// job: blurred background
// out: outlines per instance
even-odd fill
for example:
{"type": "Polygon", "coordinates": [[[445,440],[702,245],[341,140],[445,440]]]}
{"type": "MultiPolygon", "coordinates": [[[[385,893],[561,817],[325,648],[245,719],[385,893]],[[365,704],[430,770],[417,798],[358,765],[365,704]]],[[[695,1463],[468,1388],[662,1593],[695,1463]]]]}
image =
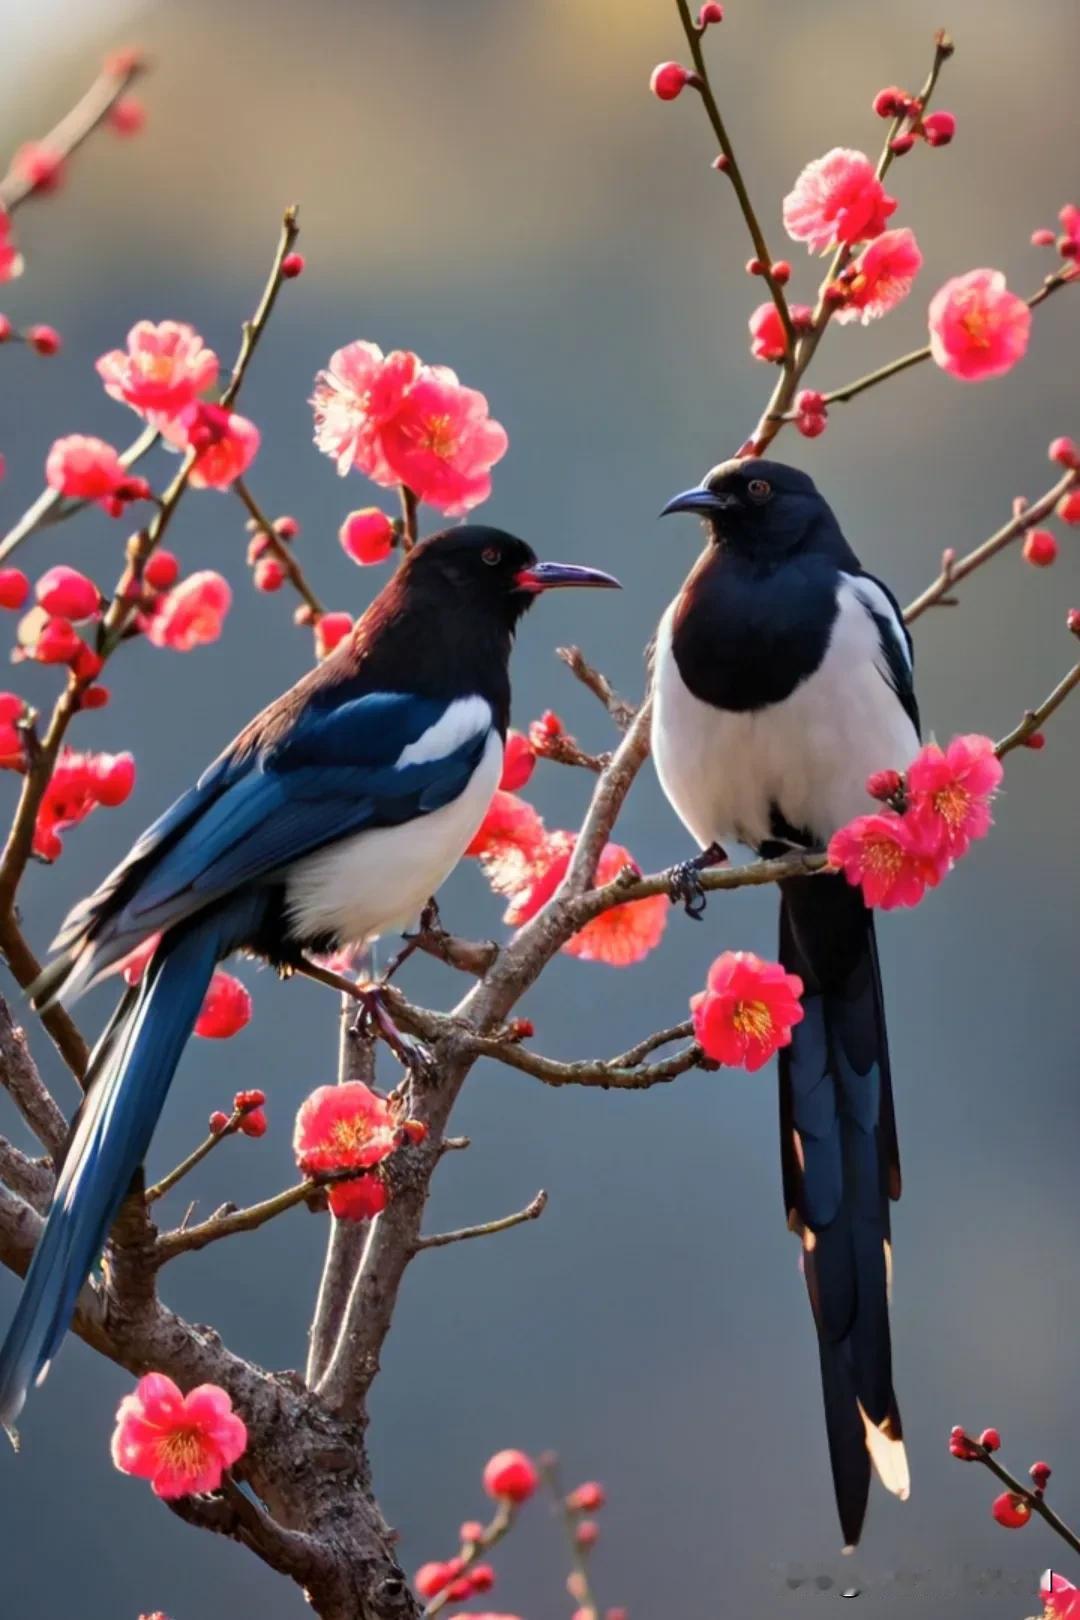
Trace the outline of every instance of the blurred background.
{"type": "MultiPolygon", "coordinates": [[[[1077,1190],[1077,701],[1051,723],[1045,753],[1013,756],[993,835],[920,910],[881,925],[907,1192],[895,1218],[894,1349],[915,1485],[904,1507],[876,1488],[860,1553],[839,1559],[812,1327],[781,1205],[772,1072],[693,1075],[642,1095],[546,1090],[509,1070],[477,1069],[455,1115],[474,1145],[440,1171],[428,1229],[501,1216],[548,1188],[544,1220],[506,1236],[421,1257],[409,1274],[373,1403],[375,1480],[407,1568],[454,1551],[458,1522],[481,1511],[479,1468],[497,1447],[557,1448],[569,1482],[597,1476],[611,1491],[594,1572],[601,1599],[646,1617],[825,1613],[854,1588],[864,1614],[1016,1620],[1035,1609],[1037,1572],[1062,1552],[1038,1524],[1010,1539],[990,1521],[991,1479],[948,1458],[948,1426],[997,1424],[1015,1470],[1047,1456],[1062,1513],[1080,1520],[1077,1190]]],[[[607,718],[552,657],[556,643],[577,640],[627,695],[642,690],[641,648],[696,552],[693,525],[654,522],[660,505],[743,441],[773,379],[747,353],[746,320],[761,291],[742,274],[749,245],[694,98],[664,107],[645,88],[654,62],[684,55],[672,0],[306,0],[185,0],[183,6],[40,0],[5,14],[2,148],[44,132],[84,88],[103,49],[137,39],[154,55],[146,133],[126,143],[104,132],[73,163],[65,193],[19,214],[28,274],[4,295],[11,318],[54,322],[66,342],[55,360],[9,350],[0,400],[0,529],[36,495],[50,440],[76,430],[127,443],[135,422],[102,392],[92,362],[141,317],[190,320],[225,359],[263,281],[284,203],[299,201],[308,271],[286,290],[241,402],[264,431],[251,485],[266,509],[300,519],[302,559],[331,605],[357,611],[382,581],[346,560],[334,536],[345,511],[379,496],[356,475],[344,483],[311,444],[310,385],[333,349],[357,337],[413,348],[487,393],[512,442],[484,515],[560,555],[616,570],[626,587],[621,599],[558,598],[530,616],[515,656],[516,721],[554,706],[589,748],[611,744],[607,718]]],[[[1076,0],[1007,7],[966,0],[868,8],[859,0],[734,0],[709,42],[718,89],[771,242],[780,244],[779,201],[804,163],[835,144],[879,148],[870,99],[881,84],[922,82],[934,27],[947,22],[959,42],[937,100],[960,119],[955,145],[898,164],[893,188],[927,258],[915,295],[883,324],[832,332],[810,381],[826,389],[924,341],[926,302],[945,276],[989,263],[1027,293],[1051,264],[1027,240],[1076,194],[1076,0]]],[[[907,601],[930,579],[946,544],[965,551],[1051,482],[1047,441],[1080,428],[1076,382],[1080,297],[1062,294],[1037,315],[1028,359],[1004,380],[969,387],[925,367],[835,413],[823,440],[783,439],[783,453],[813,471],[865,562],[907,601]]],[[[236,1547],[185,1528],[107,1462],[114,1407],[132,1379],[72,1341],[25,1415],[22,1456],[0,1455],[4,1616],[125,1620],[159,1607],[176,1620],[291,1619],[303,1598],[236,1547]]],[[[57,867],[33,871],[23,894],[28,932],[43,951],[61,916],[252,713],[307,666],[311,638],[291,625],[291,603],[250,589],[240,503],[213,493],[187,499],[170,538],[186,568],[221,568],[236,598],[223,641],[185,657],[135,645],[116,666],[113,705],[79,725],[76,742],[138,755],[133,799],[73,830],[57,867]]],[[[269,1092],[270,1134],[228,1142],[189,1185],[204,1212],[287,1183],[294,1106],[334,1072],[336,1008],[319,990],[246,969],[256,1018],[236,1042],[190,1049],[153,1148],[156,1173],[185,1153],[240,1082],[269,1092]]],[[[1064,613],[1080,599],[1076,530],[1049,572],[1007,555],[916,628],[920,693],[928,729],[1004,732],[1072,661],[1064,613]]],[[[559,960],[523,1007],[552,1055],[605,1054],[678,1017],[722,947],[774,952],[776,896],[751,891],[713,900],[701,926],[673,914],[662,949],[629,972],[559,960]]],[[[169,1270],[165,1298],[265,1365],[302,1366],[326,1220],[297,1214],[169,1270]]],[[[542,1620],[568,1613],[559,1529],[535,1503],[499,1556],[494,1607],[542,1620]]],[[[34,575],[60,559],[112,580],[123,531],[98,514],[34,538],[17,560],[34,575]]],[[[688,842],[646,770],[617,835],[647,869],[684,857],[688,842]]],[[[500,932],[499,906],[471,867],[444,891],[443,916],[466,936],[500,932]]],[[[541,764],[530,793],[553,826],[577,825],[590,781],[541,764]]],[[[463,988],[450,971],[422,962],[406,970],[412,993],[445,1008],[463,988]]],[[[45,702],[56,677],[33,669],[10,679],[45,702]]],[[[809,298],[816,269],[796,250],[792,295],[809,298]]],[[[69,1106],[73,1089],[38,1038],[35,1053],[69,1106]]],[[[109,992],[86,1006],[89,1030],[107,1016],[109,992]]],[[[2,1275],[0,1314],[14,1308],[16,1282],[2,1275]]]]}

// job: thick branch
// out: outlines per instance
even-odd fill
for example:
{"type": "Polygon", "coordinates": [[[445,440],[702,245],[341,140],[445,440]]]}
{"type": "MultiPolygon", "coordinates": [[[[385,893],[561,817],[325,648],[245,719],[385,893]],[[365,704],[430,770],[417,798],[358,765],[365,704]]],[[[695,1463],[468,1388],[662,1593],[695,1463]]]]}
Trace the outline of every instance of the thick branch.
{"type": "Polygon", "coordinates": [[[53,1174],[47,1162],[32,1159],[5,1138],[0,1136],[0,1181],[39,1212],[43,1211],[51,1200],[54,1184],[53,1174]]]}
{"type": "Polygon", "coordinates": [[[14,1023],[6,1000],[0,996],[0,1081],[11,1096],[24,1120],[51,1157],[55,1159],[61,1151],[68,1133],[67,1120],[42,1080],[29,1048],[24,1029],[14,1023]]]}

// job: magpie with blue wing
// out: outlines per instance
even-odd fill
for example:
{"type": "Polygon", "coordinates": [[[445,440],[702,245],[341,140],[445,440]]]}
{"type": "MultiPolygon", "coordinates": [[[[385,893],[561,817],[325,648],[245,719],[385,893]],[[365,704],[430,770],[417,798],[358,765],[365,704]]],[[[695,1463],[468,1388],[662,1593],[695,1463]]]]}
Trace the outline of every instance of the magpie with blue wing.
{"type": "MultiPolygon", "coordinates": [[[[676,812],[706,854],[680,868],[676,889],[694,915],[701,910],[693,868],[722,857],[724,842],[735,841],[763,856],[823,847],[836,830],[873,807],[864,784],[873,771],[910,764],[920,745],[910,640],[893,594],[862,568],[832,512],[806,473],[770,460],[750,458],[722,463],[700,485],[673,498],[663,513],[698,513],[707,529],[707,547],[660,623],[656,644],[652,749],[662,786],[676,812]]],[[[889,1203],[900,1195],[900,1174],[881,982],[871,913],[839,874],[790,878],[781,884],[780,961],[804,981],[804,1018],[779,1056],[782,1175],[787,1222],[802,1241],[802,1263],[817,1332],[831,1463],[841,1527],[850,1547],[861,1535],[873,1467],[889,1490],[906,1499],[909,1476],[892,1376],[888,1302],[891,1264],[889,1203]]]]}
{"type": "Polygon", "coordinates": [[[406,927],[449,874],[474,836],[498,782],[510,707],[509,656],[517,621],[539,593],[555,587],[614,587],[618,581],[596,569],[539,561],[528,544],[498,529],[465,525],[417,544],[335,653],[257,716],[187,792],[138,840],[126,860],[68,917],[55,944],[57,955],[31,991],[37,1007],[70,1002],[154,933],[162,938],[139,985],[127,992],[90,1058],[85,1093],[60,1168],[55,1196],[0,1357],[0,1421],[11,1431],[32,1381],[42,1379],[70,1324],[77,1297],[143,1159],[215,966],[232,952],[247,951],[288,972],[315,954],[406,927]]]}

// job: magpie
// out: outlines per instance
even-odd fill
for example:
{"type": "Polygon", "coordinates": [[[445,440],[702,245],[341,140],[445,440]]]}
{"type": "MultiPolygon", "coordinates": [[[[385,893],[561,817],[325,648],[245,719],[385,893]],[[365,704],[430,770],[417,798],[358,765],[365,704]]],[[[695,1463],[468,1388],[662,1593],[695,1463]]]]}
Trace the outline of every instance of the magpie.
{"type": "Polygon", "coordinates": [[[509,656],[516,624],[538,594],[554,587],[616,587],[618,581],[600,570],[539,560],[525,542],[495,528],[464,525],[418,543],[335,652],[257,716],[184,795],[153,824],[96,892],[70,912],[53,947],[57,955],[30,991],[37,1007],[72,1001],[153,934],[162,937],[139,985],[127,991],[90,1057],[85,1092],[59,1168],[55,1196],[0,1356],[0,1421],[11,1432],[32,1380],[41,1381],[67,1330],[80,1291],[144,1157],[216,963],[243,950],[289,973],[313,954],[364,942],[409,924],[452,870],[478,828],[498,782],[510,707],[509,656]]]}
{"type": "MultiPolygon", "coordinates": [[[[655,650],[652,749],[660,781],[671,805],[704,851],[697,864],[721,858],[724,841],[736,841],[762,856],[823,847],[838,828],[872,808],[865,781],[876,769],[906,767],[920,747],[910,639],[892,592],[863,570],[829,506],[805,473],[769,459],[724,461],[697,487],[675,496],[661,513],[696,513],[704,520],[708,545],[660,623],[655,650]]],[[[802,1240],[802,1265],[817,1332],[831,1467],[844,1542],[853,1547],[862,1531],[873,1467],[889,1490],[906,1499],[909,1477],[892,1374],[888,1305],[891,1265],[889,1202],[900,1196],[900,1172],[883,1001],[872,914],[840,874],[794,877],[781,883],[779,960],[804,981],[804,1019],[779,1057],[782,1182],[788,1225],[802,1240]]]]}

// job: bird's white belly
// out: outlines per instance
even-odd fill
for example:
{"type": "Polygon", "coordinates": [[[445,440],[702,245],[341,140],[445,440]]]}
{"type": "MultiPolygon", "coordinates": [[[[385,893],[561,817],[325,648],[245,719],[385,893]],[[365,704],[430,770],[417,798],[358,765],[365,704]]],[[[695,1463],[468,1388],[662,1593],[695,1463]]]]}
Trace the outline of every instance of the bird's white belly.
{"type": "Polygon", "coordinates": [[[909,765],[919,746],[914,726],[876,665],[880,649],[874,623],[858,603],[842,595],[839,612],[823,663],[782,702],[751,712],[722,711],[692,695],[681,678],[671,647],[672,604],[660,624],[657,639],[652,748],[662,787],[682,820],[700,845],[734,840],[755,847],[773,836],[769,815],[774,804],[793,828],[807,830],[823,844],[837,828],[875,807],[866,792],[866,778],[875,771],[909,765]]]}
{"type": "Polygon", "coordinates": [[[415,919],[458,862],[479,827],[500,778],[503,749],[499,734],[493,730],[477,767],[463,792],[452,803],[398,826],[368,830],[339,841],[297,863],[288,874],[287,903],[290,922],[300,938],[331,934],[344,942],[361,943],[388,932],[398,932],[415,919]]]}

